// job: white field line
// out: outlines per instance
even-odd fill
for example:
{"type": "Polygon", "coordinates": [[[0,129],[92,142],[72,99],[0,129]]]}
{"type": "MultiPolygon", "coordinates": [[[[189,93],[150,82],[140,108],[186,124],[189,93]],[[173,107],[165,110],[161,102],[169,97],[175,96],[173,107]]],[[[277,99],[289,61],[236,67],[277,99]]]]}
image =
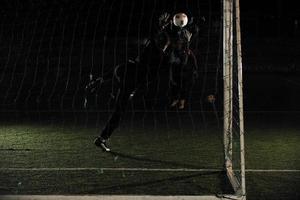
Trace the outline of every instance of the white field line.
{"type": "Polygon", "coordinates": [[[288,169],[246,169],[246,172],[297,172],[295,173],[300,172],[300,170],[288,169]]]}
{"type": "Polygon", "coordinates": [[[44,195],[46,196],[40,195],[8,195],[4,196],[0,196],[0,199],[11,200],[219,200],[221,199],[214,196],[162,196],[132,196],[126,195],[122,196],[114,195],[97,195],[89,196],[91,195],[77,196],[51,195],[44,195]]]}
{"type": "Polygon", "coordinates": [[[208,196],[210,195],[204,196],[172,196],[140,195],[0,195],[0,200],[4,199],[7,200],[216,200],[227,199],[242,200],[245,198],[231,195],[227,195],[226,197],[208,196]]]}
{"type": "MultiPolygon", "coordinates": [[[[203,169],[193,168],[195,169],[189,168],[98,168],[90,167],[84,168],[86,167],[78,168],[67,168],[63,167],[65,168],[0,168],[0,171],[140,171],[161,172],[220,172],[224,170],[222,169],[203,169]]],[[[246,172],[297,172],[295,173],[300,172],[300,170],[292,169],[246,169],[246,172]]]]}
{"type": "Polygon", "coordinates": [[[90,167],[92,168],[0,168],[1,171],[147,171],[156,172],[154,171],[161,172],[217,172],[224,171],[221,169],[201,169],[181,168],[96,168],[90,167]]]}

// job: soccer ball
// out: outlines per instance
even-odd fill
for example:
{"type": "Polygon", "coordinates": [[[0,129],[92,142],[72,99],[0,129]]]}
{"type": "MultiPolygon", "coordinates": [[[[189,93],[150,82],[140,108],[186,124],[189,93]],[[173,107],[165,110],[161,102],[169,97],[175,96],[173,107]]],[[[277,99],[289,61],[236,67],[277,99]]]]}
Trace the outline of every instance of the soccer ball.
{"type": "Polygon", "coordinates": [[[188,22],[188,18],[186,14],[184,13],[178,13],[174,15],[173,20],[174,25],[179,27],[182,28],[186,26],[188,22]]]}

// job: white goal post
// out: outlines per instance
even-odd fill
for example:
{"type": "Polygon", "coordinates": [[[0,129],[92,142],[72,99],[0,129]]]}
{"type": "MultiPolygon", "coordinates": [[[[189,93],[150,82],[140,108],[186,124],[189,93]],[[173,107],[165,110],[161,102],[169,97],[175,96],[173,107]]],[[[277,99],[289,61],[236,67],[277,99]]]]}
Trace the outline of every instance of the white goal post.
{"type": "Polygon", "coordinates": [[[245,169],[244,133],[243,102],[242,58],[241,47],[240,18],[239,0],[223,0],[223,73],[224,95],[224,150],[226,174],[235,192],[236,196],[246,198],[245,169]],[[238,106],[234,106],[238,109],[237,119],[234,121],[238,123],[239,149],[240,154],[238,159],[240,163],[238,167],[233,165],[233,160],[238,158],[233,156],[233,120],[234,122],[233,101],[234,96],[237,100],[238,106]],[[237,86],[236,91],[233,88],[234,74],[234,67],[236,67],[235,71],[237,78],[237,86]],[[233,93],[237,91],[238,94],[233,93]]]}

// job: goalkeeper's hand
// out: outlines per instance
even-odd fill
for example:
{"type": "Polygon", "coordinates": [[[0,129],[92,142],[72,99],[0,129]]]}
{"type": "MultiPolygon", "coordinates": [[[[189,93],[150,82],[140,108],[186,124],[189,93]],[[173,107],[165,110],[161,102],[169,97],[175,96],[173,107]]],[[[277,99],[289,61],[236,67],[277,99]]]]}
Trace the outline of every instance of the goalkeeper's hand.
{"type": "Polygon", "coordinates": [[[89,83],[85,86],[85,93],[84,102],[83,104],[84,108],[88,108],[88,104],[90,103],[89,100],[93,94],[94,94],[104,81],[102,77],[98,77],[98,78],[94,80],[91,78],[89,83]]]}
{"type": "Polygon", "coordinates": [[[87,93],[94,93],[103,82],[104,81],[102,77],[100,77],[94,80],[92,80],[86,85],[85,90],[87,93]]]}
{"type": "Polygon", "coordinates": [[[160,22],[164,22],[164,23],[168,22],[169,18],[170,18],[170,14],[166,12],[164,13],[161,15],[160,14],[159,21],[160,22]]]}
{"type": "Polygon", "coordinates": [[[170,22],[170,14],[166,12],[161,15],[160,16],[158,20],[159,20],[159,27],[163,30],[170,22]]]}

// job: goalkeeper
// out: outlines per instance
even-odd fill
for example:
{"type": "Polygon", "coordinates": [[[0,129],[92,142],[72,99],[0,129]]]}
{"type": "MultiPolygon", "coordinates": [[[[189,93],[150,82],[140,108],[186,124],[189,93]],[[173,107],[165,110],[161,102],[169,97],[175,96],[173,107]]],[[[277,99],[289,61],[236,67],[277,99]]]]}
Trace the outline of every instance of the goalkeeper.
{"type": "MultiPolygon", "coordinates": [[[[137,91],[142,91],[147,88],[149,84],[156,81],[158,72],[164,71],[164,66],[166,69],[167,65],[164,64],[166,59],[165,50],[168,45],[168,41],[163,32],[159,31],[158,30],[158,34],[151,37],[146,43],[142,53],[138,58],[134,60],[130,60],[123,64],[117,66],[114,71],[114,81],[118,90],[117,94],[115,98],[114,110],[110,117],[108,121],[101,132],[101,135],[96,138],[94,142],[96,146],[100,147],[104,151],[109,152],[110,150],[107,144],[107,141],[111,136],[113,132],[119,125],[121,118],[125,111],[128,103],[135,95],[137,91]]],[[[90,85],[88,84],[86,88],[87,92],[94,91],[94,87],[98,85],[96,81],[101,84],[104,79],[99,78],[94,81],[95,85],[90,85]]]]}
{"type": "Polygon", "coordinates": [[[159,18],[159,28],[156,35],[153,36],[148,42],[141,56],[135,61],[129,61],[123,65],[119,65],[115,70],[115,77],[119,85],[119,90],[116,98],[115,109],[100,135],[94,141],[95,145],[100,147],[105,151],[110,151],[110,149],[107,145],[107,141],[113,132],[118,127],[122,115],[125,111],[128,102],[134,95],[138,89],[142,90],[148,83],[146,82],[147,78],[145,77],[155,77],[150,74],[157,75],[157,70],[161,70],[161,65],[162,65],[169,69],[171,91],[171,95],[173,100],[172,106],[176,106],[179,102],[179,108],[183,109],[191,83],[191,76],[197,72],[197,64],[193,53],[189,48],[189,46],[193,33],[186,28],[182,28],[187,25],[187,18],[185,14],[181,13],[176,14],[172,20],[170,20],[170,15],[166,13],[159,18]],[[132,74],[136,74],[138,78],[137,82],[133,81],[132,74]],[[186,19],[183,19],[185,15],[186,19]]]}

